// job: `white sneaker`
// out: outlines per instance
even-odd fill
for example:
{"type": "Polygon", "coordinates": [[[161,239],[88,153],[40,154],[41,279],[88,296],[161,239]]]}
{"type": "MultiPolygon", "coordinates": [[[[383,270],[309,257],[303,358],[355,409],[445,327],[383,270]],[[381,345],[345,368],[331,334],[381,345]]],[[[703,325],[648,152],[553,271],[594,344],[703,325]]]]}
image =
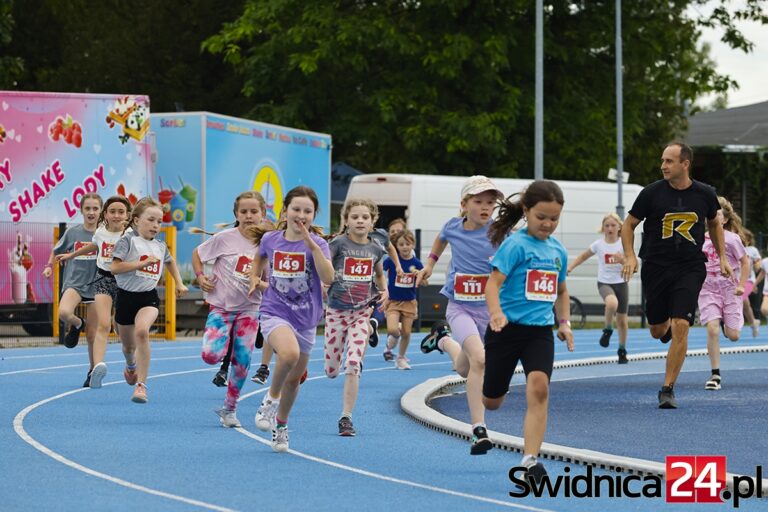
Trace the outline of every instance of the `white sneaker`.
{"type": "Polygon", "coordinates": [[[226,428],[231,428],[242,427],[236,415],[235,411],[223,407],[214,411],[220,418],[221,425],[226,428]]]}
{"type": "Polygon", "coordinates": [[[279,427],[276,426],[272,428],[272,440],[271,444],[272,448],[275,452],[287,452],[289,448],[288,435],[288,430],[287,426],[279,427]]]}
{"type": "Polygon", "coordinates": [[[411,368],[406,358],[398,356],[396,360],[396,367],[401,370],[410,370],[411,368]]]}
{"type": "Polygon", "coordinates": [[[262,431],[267,431],[274,427],[277,410],[279,405],[279,401],[274,401],[267,398],[260,406],[255,416],[255,423],[257,428],[262,431]]]}
{"type": "Polygon", "coordinates": [[[94,389],[98,389],[102,387],[102,382],[104,378],[107,374],[107,365],[103,362],[99,362],[101,363],[96,364],[91,372],[90,379],[90,388],[94,389]]]}
{"type": "Polygon", "coordinates": [[[721,390],[721,375],[712,374],[708,380],[705,385],[705,390],[721,390]]]}

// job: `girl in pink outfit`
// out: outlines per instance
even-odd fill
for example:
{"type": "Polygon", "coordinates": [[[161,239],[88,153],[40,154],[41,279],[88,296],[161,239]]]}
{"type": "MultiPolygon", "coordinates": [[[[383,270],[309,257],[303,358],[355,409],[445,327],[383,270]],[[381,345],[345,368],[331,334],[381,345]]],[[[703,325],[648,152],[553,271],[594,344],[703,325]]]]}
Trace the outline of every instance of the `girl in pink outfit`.
{"type": "Polygon", "coordinates": [[[698,305],[700,312],[700,323],[707,326],[707,348],[713,373],[704,385],[706,390],[721,390],[719,334],[722,325],[725,336],[732,341],[737,341],[744,323],[742,297],[749,274],[750,261],[740,236],[742,228],[741,219],[734,211],[730,202],[721,196],[717,197],[721,207],[716,216],[723,225],[725,250],[729,263],[733,269],[739,269],[735,272],[736,280],[720,276],[720,259],[707,232],[702,250],[707,256],[706,270],[707,275],[698,298],[698,305]]]}
{"type": "Polygon", "coordinates": [[[201,289],[208,293],[207,302],[211,305],[205,328],[202,347],[202,359],[211,365],[220,363],[227,354],[228,346],[232,344],[230,376],[224,406],[216,411],[223,426],[228,428],[241,426],[235,414],[237,402],[248,373],[259,325],[258,311],[261,300],[261,291],[249,295],[251,266],[257,248],[250,238],[245,237],[246,230],[257,225],[262,221],[266,207],[265,200],[259,192],[247,191],[237,197],[234,205],[235,227],[216,233],[193,251],[192,262],[201,289]],[[203,271],[203,262],[213,262],[212,277],[206,276],[203,271]]]}

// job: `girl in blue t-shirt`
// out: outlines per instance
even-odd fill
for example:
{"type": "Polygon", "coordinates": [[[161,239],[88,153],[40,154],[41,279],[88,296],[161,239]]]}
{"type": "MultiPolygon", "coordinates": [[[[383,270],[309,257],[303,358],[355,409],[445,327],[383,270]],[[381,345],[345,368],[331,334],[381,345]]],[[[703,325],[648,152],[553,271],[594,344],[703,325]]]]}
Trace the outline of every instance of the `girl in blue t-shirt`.
{"type": "Polygon", "coordinates": [[[388,273],[388,298],[383,305],[386,313],[388,339],[383,356],[386,361],[393,361],[392,349],[399,345],[398,355],[395,363],[397,368],[403,370],[411,369],[406,357],[406,353],[411,337],[413,320],[417,317],[418,309],[416,297],[416,272],[423,269],[423,263],[412,253],[415,246],[415,238],[412,232],[406,230],[397,232],[391,237],[391,242],[397,248],[399,262],[403,271],[399,276],[396,271],[395,262],[391,259],[385,259],[383,265],[384,270],[388,273]]]}
{"type": "Polygon", "coordinates": [[[447,221],[434,242],[429,257],[417,279],[417,285],[429,278],[437,261],[450,243],[451,249],[451,259],[443,288],[440,293],[448,298],[446,317],[450,330],[433,326],[432,333],[421,342],[421,350],[426,353],[436,350],[448,352],[457,373],[467,378],[466,391],[473,433],[470,454],[475,455],[485,454],[493,446],[488,437],[484,419],[485,411],[482,402],[482,385],[485,362],[485,356],[482,337],[487,328],[489,317],[485,296],[485,286],[491,270],[490,261],[494,253],[488,234],[493,212],[503,195],[490,179],[484,176],[472,176],[463,185],[461,195],[461,215],[447,221]]]}
{"type": "Polygon", "coordinates": [[[538,482],[546,473],[542,464],[536,460],[542,444],[546,428],[550,379],[554,360],[554,343],[552,329],[554,318],[552,307],[553,302],[560,320],[557,337],[567,342],[568,350],[573,351],[573,337],[570,327],[569,297],[565,282],[567,271],[567,252],[559,241],[551,236],[557,228],[564,202],[562,191],[556,183],[549,181],[535,181],[520,195],[517,202],[504,201],[499,210],[499,217],[489,230],[490,241],[499,248],[491,262],[492,270],[486,289],[486,297],[490,318],[489,328],[485,336],[485,370],[482,393],[484,406],[491,410],[498,409],[504,401],[517,363],[521,360],[526,376],[527,409],[524,421],[524,445],[522,465],[527,468],[527,478],[538,482]],[[528,226],[507,236],[523,216],[528,226]]]}

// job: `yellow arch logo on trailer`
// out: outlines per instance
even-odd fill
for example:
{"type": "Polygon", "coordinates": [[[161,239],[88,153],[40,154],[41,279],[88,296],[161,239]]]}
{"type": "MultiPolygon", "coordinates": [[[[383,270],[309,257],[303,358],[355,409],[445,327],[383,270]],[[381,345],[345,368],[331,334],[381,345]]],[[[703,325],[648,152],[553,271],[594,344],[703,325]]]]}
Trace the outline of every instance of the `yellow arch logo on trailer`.
{"type": "Polygon", "coordinates": [[[265,164],[258,169],[253,184],[253,190],[260,192],[265,199],[267,211],[267,218],[276,223],[283,208],[283,194],[282,185],[278,173],[272,166],[265,164]]]}

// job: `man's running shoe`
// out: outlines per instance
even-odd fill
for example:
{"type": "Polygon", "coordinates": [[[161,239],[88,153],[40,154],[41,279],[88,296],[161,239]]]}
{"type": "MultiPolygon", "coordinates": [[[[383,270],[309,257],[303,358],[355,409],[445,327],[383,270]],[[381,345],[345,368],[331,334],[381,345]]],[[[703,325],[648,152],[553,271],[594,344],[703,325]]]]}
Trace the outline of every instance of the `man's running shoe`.
{"type": "Polygon", "coordinates": [[[90,387],[92,372],[92,370],[89,370],[86,377],[84,382],[82,386],[83,388],[87,388],[90,387]]]}
{"type": "Polygon", "coordinates": [[[283,425],[279,426],[272,427],[272,441],[271,445],[273,450],[276,452],[287,452],[289,448],[288,434],[288,430],[287,425],[283,425]]]}
{"type": "Polygon", "coordinates": [[[81,333],[85,328],[85,320],[79,317],[81,324],[79,327],[70,326],[64,340],[64,344],[66,348],[73,348],[77,346],[79,342],[79,338],[81,333]]]}
{"type": "Polygon", "coordinates": [[[348,437],[352,437],[356,435],[356,432],[352,423],[351,418],[344,416],[339,419],[338,424],[338,428],[339,436],[348,437]]]}
{"type": "Polygon", "coordinates": [[[255,383],[261,385],[265,384],[270,374],[270,371],[267,365],[261,364],[251,379],[255,383]]]}
{"type": "Polygon", "coordinates": [[[663,386],[658,393],[659,407],[661,409],[677,409],[677,404],[672,386],[663,386]]]}
{"type": "Polygon", "coordinates": [[[607,329],[603,329],[602,334],[600,338],[599,343],[602,347],[606,348],[609,346],[611,337],[614,329],[610,329],[606,328],[607,329]]]}
{"type": "Polygon", "coordinates": [[[433,324],[430,333],[422,341],[420,345],[422,352],[426,354],[436,350],[441,353],[444,353],[438,346],[439,340],[446,336],[450,336],[450,328],[446,321],[438,321],[433,324]]]}
{"type": "Polygon", "coordinates": [[[721,390],[721,376],[716,374],[712,374],[705,384],[705,390],[721,390]]]}
{"type": "Polygon", "coordinates": [[[625,348],[621,347],[620,347],[617,352],[618,356],[618,364],[626,364],[628,363],[627,352],[625,348]]]}
{"type": "Polygon", "coordinates": [[[368,342],[371,348],[373,348],[377,346],[379,342],[378,329],[378,319],[371,317],[369,320],[371,330],[370,331],[368,342]]]}
{"type": "Polygon", "coordinates": [[[219,417],[221,425],[226,428],[233,428],[240,427],[241,425],[236,415],[235,411],[223,407],[214,411],[219,417]]]}
{"type": "Polygon", "coordinates": [[[213,378],[212,382],[215,386],[220,387],[226,387],[228,378],[228,373],[226,370],[220,369],[213,378]]]}
{"type": "Polygon", "coordinates": [[[488,436],[486,428],[482,426],[478,426],[473,429],[473,433],[471,449],[470,451],[471,455],[481,455],[485,454],[494,447],[488,436]]]}
{"type": "Polygon", "coordinates": [[[94,389],[98,389],[102,387],[102,382],[104,378],[107,374],[107,365],[103,362],[99,362],[101,363],[96,364],[93,369],[90,373],[90,388],[94,389]]]}

